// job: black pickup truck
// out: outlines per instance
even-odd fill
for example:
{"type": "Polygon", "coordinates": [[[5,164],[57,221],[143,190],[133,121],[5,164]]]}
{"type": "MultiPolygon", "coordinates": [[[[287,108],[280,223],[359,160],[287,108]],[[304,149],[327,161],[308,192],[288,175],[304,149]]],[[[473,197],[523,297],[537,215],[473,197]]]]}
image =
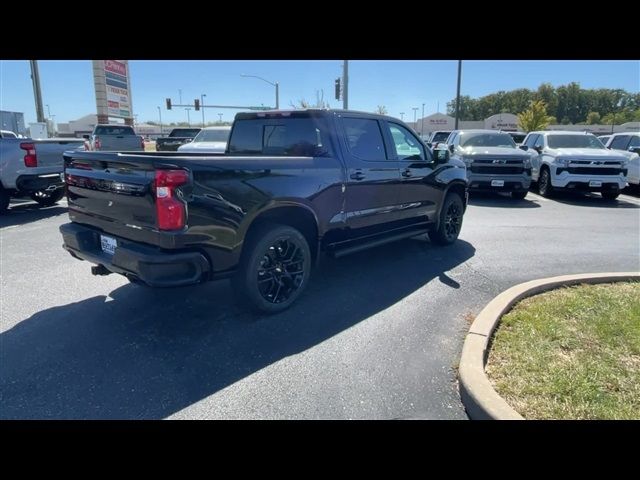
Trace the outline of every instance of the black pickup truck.
{"type": "Polygon", "coordinates": [[[176,151],[183,144],[191,142],[196,135],[201,131],[201,128],[175,128],[169,133],[168,137],[161,137],[156,139],[156,151],[176,151]]]}
{"type": "Polygon", "coordinates": [[[437,159],[412,130],[401,121],[385,116],[342,110],[295,110],[237,114],[225,154],[193,154],[141,152],[121,153],[77,152],[64,157],[70,221],[60,227],[66,250],[74,257],[97,265],[91,268],[94,275],[123,274],[131,281],[154,287],[180,286],[231,276],[235,291],[255,309],[271,313],[285,309],[297,299],[309,281],[312,266],[324,254],[340,256],[388,242],[427,233],[432,241],[445,246],[454,242],[460,231],[467,200],[467,182],[464,168],[448,161],[448,150],[440,151],[437,159]]]}

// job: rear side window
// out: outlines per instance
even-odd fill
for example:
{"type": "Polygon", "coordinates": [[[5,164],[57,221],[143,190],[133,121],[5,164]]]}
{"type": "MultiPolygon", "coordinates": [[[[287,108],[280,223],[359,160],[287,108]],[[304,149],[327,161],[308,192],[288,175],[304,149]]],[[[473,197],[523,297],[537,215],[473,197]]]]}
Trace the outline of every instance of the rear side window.
{"type": "Polygon", "coordinates": [[[625,149],[627,143],[629,139],[629,136],[625,135],[621,135],[616,137],[611,141],[610,148],[615,149],[621,150],[625,149]]]}
{"type": "Polygon", "coordinates": [[[103,126],[97,127],[95,131],[95,135],[135,135],[134,129],[130,126],[112,126],[103,126]]]}
{"type": "Polygon", "coordinates": [[[200,129],[175,129],[168,135],[171,137],[195,137],[200,131],[200,129]]]}
{"type": "Polygon", "coordinates": [[[378,161],[387,159],[383,141],[382,134],[378,121],[373,119],[353,118],[343,118],[343,123],[350,152],[355,156],[364,160],[378,161]]]}
{"type": "Polygon", "coordinates": [[[636,147],[640,146],[640,136],[632,136],[631,140],[629,144],[629,147],[636,147]]]}
{"type": "Polygon", "coordinates": [[[533,147],[536,141],[539,136],[538,134],[530,134],[527,138],[525,142],[525,145],[531,148],[533,147]]]}
{"type": "Polygon", "coordinates": [[[314,117],[284,119],[256,119],[236,120],[229,143],[229,153],[243,155],[301,156],[328,156],[330,152],[327,142],[325,131],[314,117]]]}

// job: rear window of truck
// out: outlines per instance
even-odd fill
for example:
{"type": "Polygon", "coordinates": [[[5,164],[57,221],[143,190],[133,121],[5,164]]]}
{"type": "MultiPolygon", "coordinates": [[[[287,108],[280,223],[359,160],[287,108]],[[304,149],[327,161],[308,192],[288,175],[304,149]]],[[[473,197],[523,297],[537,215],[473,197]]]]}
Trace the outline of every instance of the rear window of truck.
{"type": "Polygon", "coordinates": [[[194,137],[199,133],[201,129],[173,129],[169,135],[169,137],[194,137]]]}
{"type": "Polygon", "coordinates": [[[297,156],[325,156],[329,155],[328,139],[324,130],[316,119],[310,118],[295,118],[271,119],[256,119],[236,120],[229,143],[229,154],[248,155],[297,156]]]}
{"type": "Polygon", "coordinates": [[[101,126],[96,128],[95,135],[135,135],[133,128],[129,126],[101,126]]]}

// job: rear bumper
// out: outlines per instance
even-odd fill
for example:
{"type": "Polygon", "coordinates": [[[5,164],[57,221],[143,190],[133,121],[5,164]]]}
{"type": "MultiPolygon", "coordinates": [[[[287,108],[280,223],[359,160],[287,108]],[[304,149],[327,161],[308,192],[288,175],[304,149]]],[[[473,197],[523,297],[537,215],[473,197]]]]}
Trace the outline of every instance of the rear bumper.
{"type": "Polygon", "coordinates": [[[64,182],[59,173],[48,173],[50,174],[30,175],[22,175],[16,178],[16,184],[17,190],[30,193],[45,190],[53,190],[64,187],[64,182]]]}
{"type": "Polygon", "coordinates": [[[116,239],[117,246],[113,255],[103,252],[101,248],[100,235],[100,230],[74,223],[69,223],[59,226],[63,237],[63,248],[69,252],[75,258],[88,261],[97,265],[101,265],[109,271],[124,275],[131,279],[140,281],[152,287],[172,287],[188,285],[198,283],[208,278],[210,270],[209,260],[201,253],[196,251],[173,253],[164,251],[158,248],[135,242],[109,234],[106,235],[116,239]]]}

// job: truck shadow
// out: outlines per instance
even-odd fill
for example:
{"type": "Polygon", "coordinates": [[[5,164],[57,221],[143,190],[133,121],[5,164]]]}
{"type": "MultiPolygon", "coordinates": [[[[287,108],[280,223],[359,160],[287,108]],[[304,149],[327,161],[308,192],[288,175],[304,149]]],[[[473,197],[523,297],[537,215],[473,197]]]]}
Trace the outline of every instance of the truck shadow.
{"type": "Polygon", "coordinates": [[[640,205],[627,200],[621,196],[614,200],[609,200],[605,199],[597,193],[563,192],[555,192],[551,200],[574,206],[605,208],[623,208],[640,209],[640,205]]]}
{"type": "Polygon", "coordinates": [[[511,208],[540,208],[540,205],[528,198],[522,199],[514,199],[508,194],[488,192],[469,192],[469,205],[488,207],[511,208]]]}
{"type": "Polygon", "coordinates": [[[17,225],[21,225],[37,221],[46,218],[62,215],[67,213],[67,207],[57,204],[50,207],[41,207],[35,202],[26,202],[14,203],[12,202],[9,207],[0,217],[0,228],[17,225]]]}
{"type": "Polygon", "coordinates": [[[67,419],[154,419],[166,417],[286,357],[306,350],[393,305],[431,281],[440,281],[452,289],[460,286],[444,274],[475,254],[473,246],[461,240],[449,248],[436,247],[424,239],[410,239],[363,252],[338,260],[328,259],[314,274],[307,291],[292,308],[280,314],[267,317],[254,315],[234,302],[229,282],[216,282],[182,289],[154,290],[128,284],[111,292],[109,297],[97,296],[75,303],[40,311],[1,334],[0,417],[6,419],[62,418],[67,419]]]}

